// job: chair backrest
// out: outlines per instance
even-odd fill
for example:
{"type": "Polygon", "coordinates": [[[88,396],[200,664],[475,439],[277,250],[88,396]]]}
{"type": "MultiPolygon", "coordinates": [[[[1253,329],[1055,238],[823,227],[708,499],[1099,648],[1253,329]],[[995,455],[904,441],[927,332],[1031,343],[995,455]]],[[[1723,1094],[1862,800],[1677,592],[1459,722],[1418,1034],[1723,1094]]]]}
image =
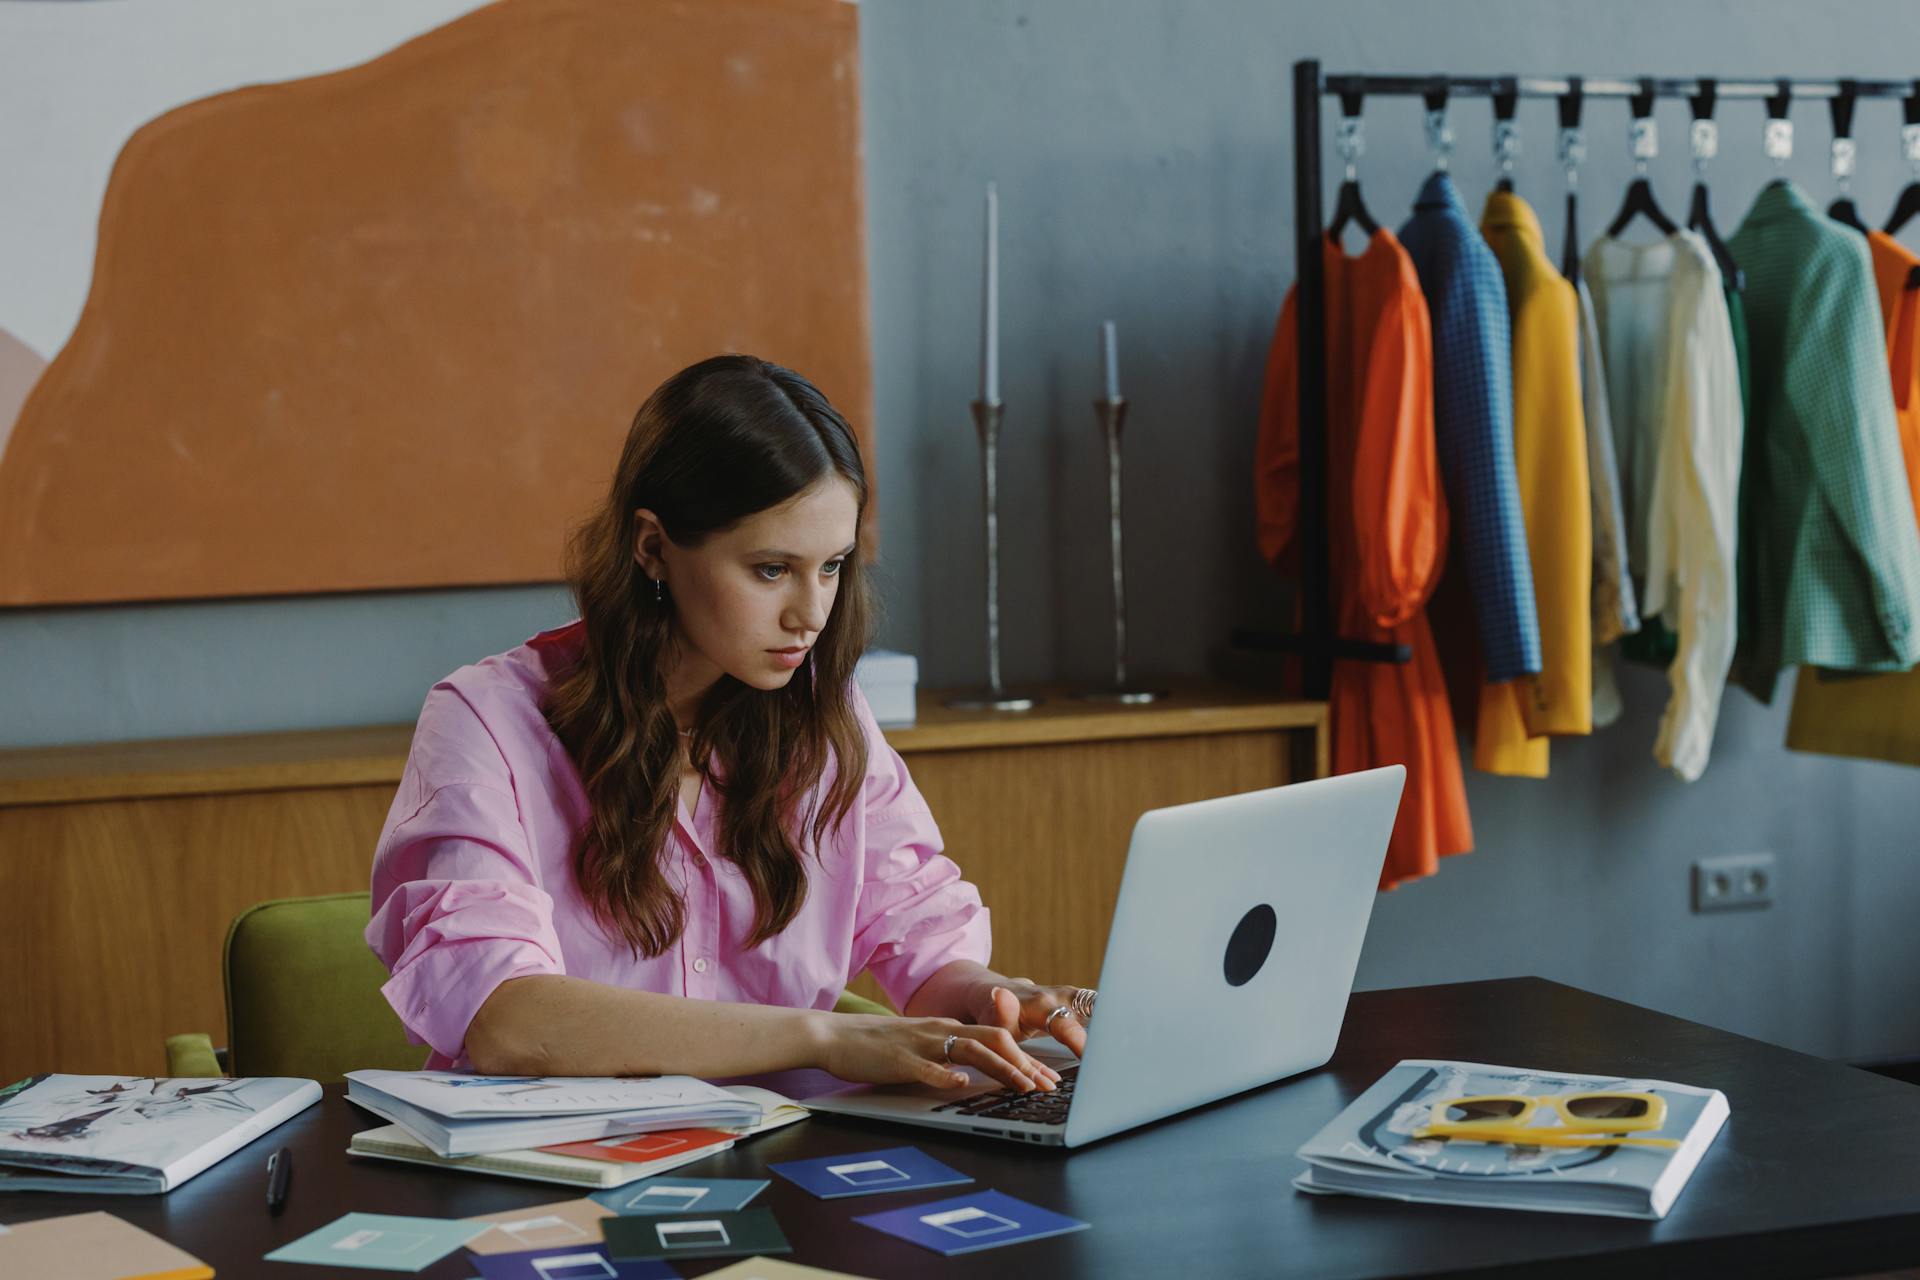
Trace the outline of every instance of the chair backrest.
{"type": "Polygon", "coordinates": [[[261,902],[241,913],[230,927],[224,950],[228,1021],[229,1070],[234,1075],[303,1077],[337,1083],[347,1070],[366,1068],[417,1070],[423,1065],[429,1048],[411,1043],[380,989],[389,975],[362,936],[370,920],[370,898],[363,892],[261,902]]]}

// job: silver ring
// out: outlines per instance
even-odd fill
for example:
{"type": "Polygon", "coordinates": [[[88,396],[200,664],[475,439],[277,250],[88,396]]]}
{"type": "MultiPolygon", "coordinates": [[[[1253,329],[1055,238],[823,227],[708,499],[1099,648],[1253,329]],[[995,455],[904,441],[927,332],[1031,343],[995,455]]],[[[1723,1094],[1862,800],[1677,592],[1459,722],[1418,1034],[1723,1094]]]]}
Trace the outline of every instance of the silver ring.
{"type": "Polygon", "coordinates": [[[955,1042],[961,1038],[957,1033],[947,1036],[943,1046],[943,1058],[948,1065],[953,1065],[951,1057],[951,1049],[955,1042]]]}
{"type": "Polygon", "coordinates": [[[1051,1023],[1056,1018],[1063,1015],[1071,1015],[1075,1012],[1069,1005],[1063,1005],[1055,1008],[1048,1014],[1043,1025],[1043,1030],[1050,1034],[1051,1023]]]}
{"type": "Polygon", "coordinates": [[[1077,988],[1072,999],[1072,1011],[1084,1026],[1090,1026],[1097,997],[1097,989],[1077,988]]]}

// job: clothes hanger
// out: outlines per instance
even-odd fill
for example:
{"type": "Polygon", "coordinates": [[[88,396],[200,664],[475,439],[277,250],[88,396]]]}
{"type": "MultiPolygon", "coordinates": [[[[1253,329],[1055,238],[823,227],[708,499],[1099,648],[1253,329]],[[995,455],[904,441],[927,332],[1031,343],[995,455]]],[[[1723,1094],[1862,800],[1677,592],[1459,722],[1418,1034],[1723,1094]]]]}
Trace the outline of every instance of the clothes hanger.
{"type": "Polygon", "coordinates": [[[1912,91],[1903,101],[1903,144],[1909,166],[1915,176],[1901,191],[1884,230],[1889,235],[1894,235],[1920,212],[1920,79],[1916,79],[1912,91]]]}
{"type": "Polygon", "coordinates": [[[1493,144],[1494,159],[1501,175],[1496,184],[1495,191],[1509,194],[1514,190],[1513,173],[1514,161],[1520,149],[1519,129],[1514,120],[1518,96],[1517,77],[1510,76],[1501,78],[1491,96],[1494,117],[1493,144]]]}
{"type": "Polygon", "coordinates": [[[1705,162],[1717,154],[1717,126],[1713,119],[1717,94],[1717,81],[1704,77],[1698,81],[1699,92],[1689,98],[1694,120],[1689,135],[1695,178],[1687,225],[1705,240],[1725,280],[1735,293],[1744,291],[1744,276],[1713,223],[1709,206],[1709,194],[1705,179],[1705,162]]]}
{"type": "Polygon", "coordinates": [[[1768,184],[1769,188],[1786,184],[1785,165],[1791,157],[1793,144],[1793,129],[1789,114],[1792,98],[1791,80],[1783,78],[1777,81],[1777,92],[1765,99],[1767,111],[1763,137],[1763,146],[1766,156],[1774,163],[1776,175],[1768,184]]]}
{"type": "Polygon", "coordinates": [[[1577,191],[1578,169],[1585,157],[1584,136],[1580,128],[1583,103],[1583,83],[1580,77],[1569,77],[1569,90],[1558,98],[1557,106],[1560,129],[1558,151],[1566,179],[1566,214],[1561,273],[1571,282],[1578,283],[1580,253],[1577,229],[1577,191]]]}
{"type": "Polygon", "coordinates": [[[1342,117],[1335,144],[1345,162],[1345,177],[1338,191],[1332,220],[1325,234],[1337,243],[1350,221],[1370,237],[1378,234],[1380,228],[1367,210],[1361,195],[1357,174],[1357,160],[1364,150],[1361,115],[1363,96],[1358,89],[1342,89],[1339,94],[1342,106],[1342,117]]]}
{"type": "Polygon", "coordinates": [[[1620,210],[1606,232],[1608,238],[1617,238],[1636,216],[1644,215],[1665,235],[1673,235],[1678,228],[1659,207],[1647,176],[1647,163],[1657,152],[1657,131],[1652,112],[1655,89],[1652,78],[1642,78],[1640,91],[1630,98],[1633,117],[1630,136],[1637,177],[1627,187],[1620,210]]]}
{"type": "Polygon", "coordinates": [[[1838,93],[1829,103],[1833,125],[1833,136],[1831,144],[1831,171],[1840,193],[1827,212],[1829,217],[1865,234],[1867,229],[1850,194],[1850,182],[1855,162],[1855,147],[1851,126],[1858,87],[1857,80],[1843,79],[1838,82],[1838,93]]]}
{"type": "Polygon", "coordinates": [[[1450,88],[1445,77],[1435,77],[1423,94],[1426,109],[1425,128],[1429,148],[1435,152],[1435,173],[1446,173],[1454,143],[1454,136],[1447,118],[1447,110],[1450,88]]]}

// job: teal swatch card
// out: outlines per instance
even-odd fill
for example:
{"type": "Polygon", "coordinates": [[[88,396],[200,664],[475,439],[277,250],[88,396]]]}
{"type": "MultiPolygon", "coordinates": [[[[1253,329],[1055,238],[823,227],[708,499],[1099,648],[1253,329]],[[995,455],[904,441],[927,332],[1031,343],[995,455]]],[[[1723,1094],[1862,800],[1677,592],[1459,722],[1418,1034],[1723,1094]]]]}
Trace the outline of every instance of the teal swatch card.
{"type": "Polygon", "coordinates": [[[418,1272],[495,1226],[491,1223],[360,1213],[351,1213],[322,1228],[265,1255],[264,1260],[408,1272],[418,1272]]]}

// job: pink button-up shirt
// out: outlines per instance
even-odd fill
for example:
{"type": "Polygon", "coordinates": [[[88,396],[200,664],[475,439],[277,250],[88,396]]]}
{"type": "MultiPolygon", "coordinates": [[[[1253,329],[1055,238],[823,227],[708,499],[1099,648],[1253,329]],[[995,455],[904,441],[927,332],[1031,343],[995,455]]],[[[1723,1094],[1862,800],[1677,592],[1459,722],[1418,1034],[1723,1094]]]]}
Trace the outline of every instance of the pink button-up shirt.
{"type": "MultiPolygon", "coordinates": [[[[954,959],[989,960],[989,916],[976,891],[946,856],[929,809],[856,688],[850,691],[869,744],[862,796],[813,857],[807,840],[807,899],[786,930],[756,947],[746,947],[756,914],[750,884],[718,846],[719,814],[705,786],[691,815],[682,802],[663,856],[666,873],[685,901],[685,931],[660,957],[638,958],[597,922],[576,885],[571,855],[590,812],[578,771],[539,710],[549,679],[580,651],[579,622],[452,673],[428,692],[406,767],[375,852],[367,942],[393,975],[383,991],[414,1042],[431,1045],[428,1068],[467,1069],[464,1041],[472,1017],[501,982],[528,974],[566,974],[622,987],[702,999],[830,1009],[850,978],[869,968],[896,1007],[902,1007],[927,978],[954,959]]],[[[832,785],[831,764],[819,787],[832,785]]]]}

